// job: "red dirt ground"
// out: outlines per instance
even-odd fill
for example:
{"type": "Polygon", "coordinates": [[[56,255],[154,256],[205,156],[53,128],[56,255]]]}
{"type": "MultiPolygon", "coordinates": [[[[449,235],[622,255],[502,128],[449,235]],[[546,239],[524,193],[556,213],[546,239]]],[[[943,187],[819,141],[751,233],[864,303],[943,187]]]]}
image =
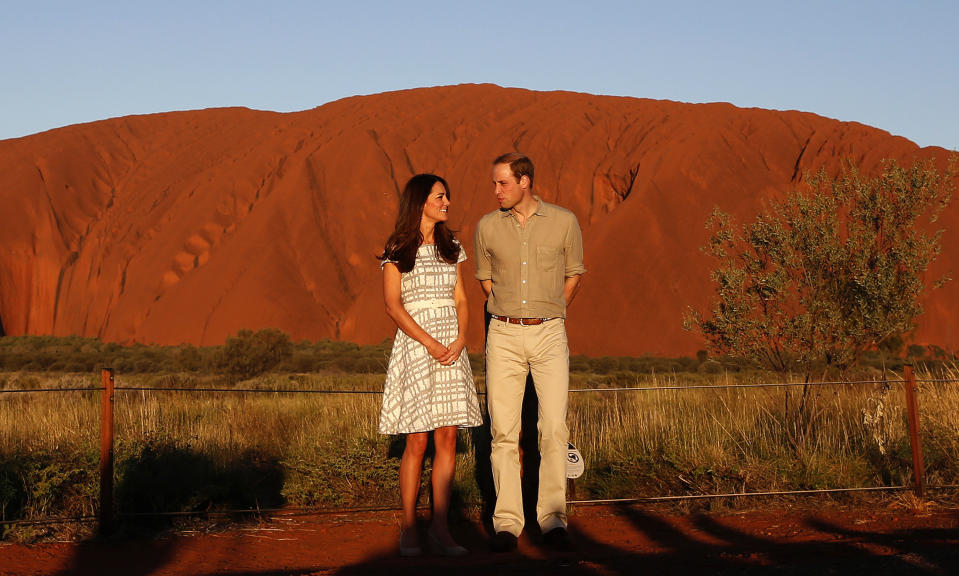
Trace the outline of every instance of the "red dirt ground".
{"type": "Polygon", "coordinates": [[[959,508],[938,507],[922,514],[883,504],[846,507],[835,504],[817,507],[807,501],[803,506],[717,514],[662,514],[636,506],[577,506],[570,516],[576,551],[560,553],[545,550],[524,533],[516,552],[496,555],[487,551],[485,531],[479,523],[462,521],[453,528],[454,533],[472,552],[465,560],[428,557],[401,559],[395,553],[398,533],[396,512],[299,516],[278,516],[254,525],[231,525],[225,532],[185,532],[149,539],[118,538],[28,545],[0,543],[0,575],[104,575],[108,574],[207,575],[405,574],[443,573],[472,574],[844,574],[921,574],[944,575],[959,573],[959,508]]]}

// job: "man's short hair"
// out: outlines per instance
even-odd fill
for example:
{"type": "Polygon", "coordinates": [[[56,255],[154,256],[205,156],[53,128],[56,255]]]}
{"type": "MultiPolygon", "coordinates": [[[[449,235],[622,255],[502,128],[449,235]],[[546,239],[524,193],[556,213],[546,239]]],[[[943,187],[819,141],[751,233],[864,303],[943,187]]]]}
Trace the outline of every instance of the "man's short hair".
{"type": "Polygon", "coordinates": [[[524,175],[528,177],[529,183],[529,188],[533,189],[534,169],[532,161],[524,154],[517,152],[512,152],[501,155],[493,161],[493,165],[503,164],[507,164],[518,182],[524,175]]]}

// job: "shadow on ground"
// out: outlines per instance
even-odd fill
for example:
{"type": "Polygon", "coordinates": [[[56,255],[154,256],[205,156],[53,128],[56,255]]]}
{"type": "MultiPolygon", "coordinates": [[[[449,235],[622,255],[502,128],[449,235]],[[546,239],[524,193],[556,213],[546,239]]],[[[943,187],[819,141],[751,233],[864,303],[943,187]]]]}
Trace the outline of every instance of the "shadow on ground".
{"type": "Polygon", "coordinates": [[[456,531],[456,536],[474,551],[467,559],[426,558],[402,559],[392,555],[379,557],[337,570],[335,574],[420,574],[435,569],[451,570],[458,574],[630,574],[804,575],[808,574],[879,575],[929,575],[944,576],[959,573],[959,531],[955,528],[936,528],[870,531],[853,529],[813,516],[798,523],[805,536],[795,540],[757,534],[755,529],[743,530],[726,520],[704,515],[689,516],[679,523],[672,518],[623,507],[616,510],[617,521],[624,521],[644,544],[636,547],[610,544],[593,539],[578,531],[576,517],[570,522],[576,550],[570,552],[548,551],[524,533],[518,552],[495,554],[486,551],[486,538],[476,529],[467,528],[456,531]]]}
{"type": "MultiPolygon", "coordinates": [[[[118,463],[118,482],[115,489],[116,515],[119,521],[113,537],[107,536],[79,544],[67,569],[58,574],[107,574],[106,568],[114,559],[123,563],[123,568],[117,574],[150,574],[168,564],[177,551],[175,539],[157,537],[172,527],[175,521],[184,517],[176,513],[215,512],[219,510],[245,510],[280,507],[284,501],[281,491],[284,483],[284,470],[276,458],[250,450],[216,460],[185,447],[149,441],[118,463]],[[108,547],[103,546],[105,541],[124,548],[124,554],[111,557],[108,547]]],[[[238,515],[229,521],[239,522],[247,518],[238,515]]]]}

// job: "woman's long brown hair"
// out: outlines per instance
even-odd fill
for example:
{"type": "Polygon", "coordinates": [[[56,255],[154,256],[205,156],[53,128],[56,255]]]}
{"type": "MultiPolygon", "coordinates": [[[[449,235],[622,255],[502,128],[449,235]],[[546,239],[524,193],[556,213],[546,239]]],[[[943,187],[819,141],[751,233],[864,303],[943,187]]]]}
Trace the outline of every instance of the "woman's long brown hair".
{"type": "MultiPolygon", "coordinates": [[[[424,239],[420,231],[420,226],[423,208],[435,183],[441,183],[448,199],[450,195],[448,183],[442,178],[433,174],[416,174],[407,182],[401,197],[399,211],[394,230],[386,243],[383,254],[378,257],[382,261],[394,261],[400,272],[409,272],[413,269],[417,251],[424,239]]],[[[456,242],[453,234],[444,222],[437,222],[434,229],[434,241],[440,258],[451,265],[458,261],[459,252],[461,248],[456,242]]]]}

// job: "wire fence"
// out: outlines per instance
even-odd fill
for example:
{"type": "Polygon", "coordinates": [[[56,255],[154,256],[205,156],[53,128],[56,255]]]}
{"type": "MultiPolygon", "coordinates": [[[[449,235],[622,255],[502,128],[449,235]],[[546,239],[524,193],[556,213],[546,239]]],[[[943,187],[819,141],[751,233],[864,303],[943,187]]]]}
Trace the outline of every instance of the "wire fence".
{"type": "MultiPolygon", "coordinates": [[[[741,384],[675,385],[623,387],[606,387],[570,388],[568,393],[601,392],[627,392],[680,391],[767,388],[787,388],[843,386],[886,384],[906,384],[906,379],[836,381],[788,382],[765,382],[741,384]]],[[[382,395],[383,390],[347,390],[276,388],[194,387],[159,386],[114,386],[113,390],[118,391],[187,392],[231,393],[297,394],[334,395],[382,395]]],[[[39,392],[94,392],[106,390],[103,386],[91,387],[17,389],[0,389],[0,394],[19,394],[39,392]]],[[[917,384],[952,384],[959,383],[959,378],[919,378],[913,380],[917,384]]],[[[478,391],[478,395],[486,395],[485,391],[478,391]]]]}
{"type": "MultiPolygon", "coordinates": [[[[383,390],[342,390],[324,389],[149,386],[115,386],[113,370],[104,369],[101,374],[102,386],[52,388],[0,389],[0,396],[39,393],[97,392],[101,394],[100,441],[100,486],[99,515],[56,517],[27,520],[2,521],[8,525],[31,525],[97,521],[102,532],[110,532],[116,518],[207,516],[233,516],[242,514],[271,515],[303,513],[342,513],[393,510],[396,506],[310,507],[258,508],[191,512],[113,512],[113,454],[115,441],[113,419],[116,392],[164,392],[234,394],[371,395],[381,395],[383,390]]],[[[906,397],[913,475],[911,485],[832,488],[793,490],[714,493],[640,497],[635,498],[575,499],[575,485],[570,484],[572,497],[566,501],[571,505],[654,503],[729,498],[814,495],[865,492],[899,492],[911,490],[921,497],[926,490],[949,490],[959,488],[959,484],[925,485],[921,440],[919,434],[919,415],[916,394],[920,384],[959,384],[958,378],[915,378],[912,367],[907,365],[902,378],[876,380],[736,383],[695,385],[673,385],[572,388],[569,393],[649,392],[781,388],[818,388],[865,385],[903,385],[906,397]]],[[[477,395],[486,395],[482,390],[477,395]]]]}

